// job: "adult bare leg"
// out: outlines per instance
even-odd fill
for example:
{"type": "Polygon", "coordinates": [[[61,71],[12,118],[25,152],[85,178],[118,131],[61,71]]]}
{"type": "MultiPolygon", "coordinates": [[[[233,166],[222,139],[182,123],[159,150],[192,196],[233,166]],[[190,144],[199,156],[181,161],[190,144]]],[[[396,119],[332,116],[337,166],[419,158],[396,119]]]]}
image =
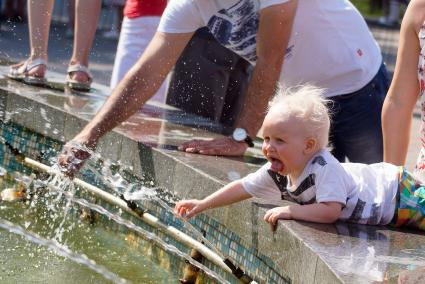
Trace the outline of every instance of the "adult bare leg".
{"type": "MultiPolygon", "coordinates": [[[[88,62],[89,54],[93,41],[97,27],[97,24],[101,8],[101,0],[76,0],[75,15],[76,22],[75,24],[73,54],[69,65],[74,65],[78,64],[88,67],[88,62]]],[[[88,82],[90,79],[88,73],[81,71],[74,71],[76,72],[71,72],[70,77],[79,82],[88,82]]]]}
{"type": "Polygon", "coordinates": [[[23,71],[17,71],[22,72],[30,76],[40,78],[44,78],[46,70],[46,64],[48,57],[47,53],[49,32],[52,12],[54,0],[28,0],[28,22],[29,30],[30,50],[30,54],[29,58],[26,62],[22,62],[12,66],[12,69],[18,69],[25,64],[26,64],[32,67],[28,68],[21,67],[23,71]],[[41,60],[41,64],[31,66],[31,64],[41,60]]]}

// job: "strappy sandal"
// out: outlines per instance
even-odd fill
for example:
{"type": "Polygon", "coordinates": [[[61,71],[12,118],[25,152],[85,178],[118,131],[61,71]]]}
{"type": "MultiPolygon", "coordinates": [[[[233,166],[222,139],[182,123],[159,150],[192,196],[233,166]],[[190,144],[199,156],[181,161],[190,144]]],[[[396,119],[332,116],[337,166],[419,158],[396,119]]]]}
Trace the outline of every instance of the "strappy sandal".
{"type": "Polygon", "coordinates": [[[67,70],[66,85],[70,88],[74,90],[81,91],[90,91],[90,89],[92,81],[92,76],[90,72],[86,66],[79,64],[73,64],[75,65],[70,65],[67,70]],[[75,80],[71,78],[71,73],[73,73],[74,72],[82,72],[86,74],[88,78],[88,81],[84,82],[82,82],[75,80]]]}
{"type": "Polygon", "coordinates": [[[44,77],[39,77],[31,75],[29,75],[30,70],[40,65],[43,65],[47,67],[47,65],[46,61],[42,59],[37,59],[31,60],[27,59],[21,66],[17,67],[15,67],[11,66],[9,72],[7,76],[12,79],[20,81],[24,81],[23,82],[30,85],[41,86],[45,85],[47,81],[44,77]]]}

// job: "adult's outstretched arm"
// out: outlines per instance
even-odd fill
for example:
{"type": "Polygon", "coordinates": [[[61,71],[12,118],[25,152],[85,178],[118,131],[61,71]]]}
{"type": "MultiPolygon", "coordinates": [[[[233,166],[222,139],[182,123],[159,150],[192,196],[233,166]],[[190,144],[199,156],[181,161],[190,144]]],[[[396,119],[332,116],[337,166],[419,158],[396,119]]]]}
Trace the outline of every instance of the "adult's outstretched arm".
{"type": "MultiPolygon", "coordinates": [[[[240,117],[239,117],[235,127],[245,128],[253,139],[257,134],[262,124],[267,106],[269,101],[275,93],[284,59],[286,49],[290,36],[298,2],[297,0],[293,0],[286,3],[275,5],[262,9],[260,13],[260,17],[259,28],[257,36],[257,61],[249,85],[245,102],[242,108],[240,117]]],[[[239,156],[243,155],[247,148],[246,142],[237,142],[230,138],[225,137],[206,141],[197,140],[186,142],[178,148],[183,151],[208,155],[239,156]]]]}
{"type": "Polygon", "coordinates": [[[188,33],[174,34],[157,32],[151,42],[135,65],[133,66],[115,89],[102,107],[92,120],[86,125],[84,129],[71,140],[72,143],[67,143],[62,153],[59,157],[59,162],[65,169],[68,168],[68,174],[72,176],[81,166],[70,167],[70,163],[76,159],[83,160],[89,157],[86,151],[75,146],[80,145],[93,149],[95,148],[100,138],[115,127],[127,119],[139,109],[146,101],[152,97],[161,85],[168,73],[174,65],[193,33],[188,33]]]}

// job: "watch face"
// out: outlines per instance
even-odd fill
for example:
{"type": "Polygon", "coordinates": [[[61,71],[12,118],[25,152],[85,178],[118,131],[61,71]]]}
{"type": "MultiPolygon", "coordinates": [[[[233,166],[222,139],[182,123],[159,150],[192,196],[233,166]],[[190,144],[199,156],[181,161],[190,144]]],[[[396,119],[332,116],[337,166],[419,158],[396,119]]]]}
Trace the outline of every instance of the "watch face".
{"type": "Polygon", "coordinates": [[[241,128],[236,128],[233,133],[233,139],[237,141],[244,141],[247,137],[247,133],[245,129],[241,128]]]}

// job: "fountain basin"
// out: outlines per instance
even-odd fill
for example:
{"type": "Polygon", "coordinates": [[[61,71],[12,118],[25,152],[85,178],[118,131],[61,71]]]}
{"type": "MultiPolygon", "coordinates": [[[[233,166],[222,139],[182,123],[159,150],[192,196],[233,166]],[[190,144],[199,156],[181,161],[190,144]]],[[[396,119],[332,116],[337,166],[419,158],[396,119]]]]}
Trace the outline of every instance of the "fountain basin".
{"type": "MultiPolygon", "coordinates": [[[[324,225],[290,221],[281,221],[275,234],[271,233],[267,224],[262,220],[265,210],[275,205],[254,200],[210,211],[192,221],[200,231],[205,231],[207,239],[252,275],[267,283],[284,283],[288,281],[296,283],[365,283],[395,281],[405,273],[420,274],[425,264],[425,241],[421,232],[391,230],[386,227],[362,226],[346,224],[324,225]]],[[[176,151],[176,146],[183,141],[194,138],[214,137],[219,135],[194,127],[199,118],[188,119],[176,110],[165,106],[149,105],[104,138],[99,146],[99,152],[104,160],[120,161],[123,166],[131,167],[132,175],[145,182],[167,190],[169,195],[179,198],[202,198],[234,179],[254,171],[263,163],[258,148],[243,158],[231,158],[213,157],[189,154],[176,151]]],[[[59,146],[73,137],[98,109],[104,98],[101,92],[88,96],[65,94],[61,91],[32,88],[10,80],[0,79],[0,119],[28,129],[45,139],[50,138],[59,146]],[[26,112],[24,108],[32,110],[26,112]]],[[[155,215],[166,221],[168,216],[149,201],[144,205],[155,215]]],[[[200,120],[204,129],[212,125],[200,120]]],[[[27,154],[34,159],[37,153],[27,154]]],[[[0,72],[6,72],[4,67],[0,72]]]]}

